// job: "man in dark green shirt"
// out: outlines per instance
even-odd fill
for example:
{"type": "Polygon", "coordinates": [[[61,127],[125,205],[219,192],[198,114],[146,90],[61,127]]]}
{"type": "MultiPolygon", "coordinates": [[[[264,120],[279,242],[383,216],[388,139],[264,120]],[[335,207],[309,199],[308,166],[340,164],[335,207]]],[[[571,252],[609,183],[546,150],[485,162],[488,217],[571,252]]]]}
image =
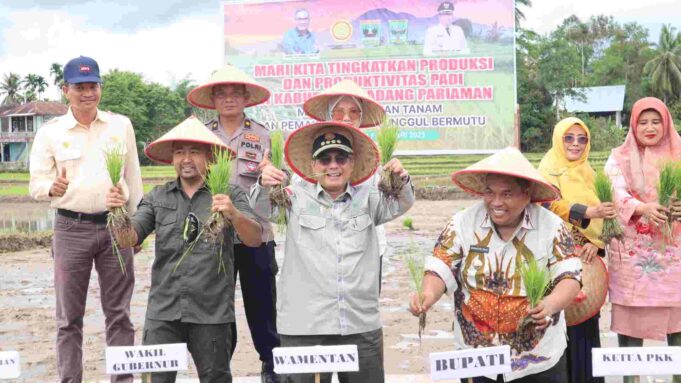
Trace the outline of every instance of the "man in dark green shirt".
{"type": "MultiPolygon", "coordinates": [[[[194,117],[191,117],[147,147],[144,153],[154,161],[173,164],[179,178],[155,188],[141,200],[137,212],[131,217],[132,228],[115,234],[121,248],[140,244],[152,231],[156,232],[155,259],[152,268],[152,280],[142,342],[146,344],[186,343],[196,365],[201,382],[232,382],[229,364],[231,357],[231,325],[234,321],[233,230],[246,246],[260,246],[262,228],[256,221],[245,191],[233,184],[229,195],[211,195],[204,183],[207,165],[214,147],[228,150],[221,140],[194,117]],[[220,212],[231,223],[225,233],[223,244],[214,244],[199,234],[202,223],[207,221],[212,212],[220,212]],[[220,245],[226,270],[218,274],[218,257],[220,245]],[[179,257],[195,242],[193,248],[178,266],[179,257]]],[[[120,188],[113,187],[107,197],[107,205],[110,209],[125,204],[120,188]]],[[[176,372],[152,373],[152,382],[175,382],[176,372]]]]}

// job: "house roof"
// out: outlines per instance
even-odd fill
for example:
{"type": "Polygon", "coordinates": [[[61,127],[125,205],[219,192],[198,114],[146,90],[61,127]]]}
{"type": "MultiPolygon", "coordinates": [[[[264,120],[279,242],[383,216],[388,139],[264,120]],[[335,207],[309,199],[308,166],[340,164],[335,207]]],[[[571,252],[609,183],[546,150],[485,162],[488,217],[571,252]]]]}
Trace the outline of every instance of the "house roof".
{"type": "Polygon", "coordinates": [[[566,111],[571,112],[584,112],[588,113],[609,112],[615,112],[623,110],[625,94],[625,85],[615,85],[613,86],[605,86],[581,88],[575,88],[576,91],[583,94],[584,98],[577,96],[573,97],[569,96],[565,96],[564,106],[566,111]]]}
{"type": "Polygon", "coordinates": [[[17,115],[62,115],[66,113],[68,109],[67,105],[58,102],[48,101],[38,101],[14,106],[4,111],[0,110],[0,117],[7,117],[17,115]]]}

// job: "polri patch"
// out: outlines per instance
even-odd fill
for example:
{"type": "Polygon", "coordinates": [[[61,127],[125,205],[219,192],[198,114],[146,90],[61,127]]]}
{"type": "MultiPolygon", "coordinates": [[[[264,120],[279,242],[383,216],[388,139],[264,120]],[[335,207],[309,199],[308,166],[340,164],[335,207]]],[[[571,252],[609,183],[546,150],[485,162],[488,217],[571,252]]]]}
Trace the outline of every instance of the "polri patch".
{"type": "Polygon", "coordinates": [[[246,163],[246,168],[247,166],[248,171],[253,172],[257,171],[258,163],[249,161],[249,162],[246,163]]]}
{"type": "Polygon", "coordinates": [[[489,247],[484,247],[471,245],[469,249],[469,252],[482,253],[489,253],[489,247]]]}

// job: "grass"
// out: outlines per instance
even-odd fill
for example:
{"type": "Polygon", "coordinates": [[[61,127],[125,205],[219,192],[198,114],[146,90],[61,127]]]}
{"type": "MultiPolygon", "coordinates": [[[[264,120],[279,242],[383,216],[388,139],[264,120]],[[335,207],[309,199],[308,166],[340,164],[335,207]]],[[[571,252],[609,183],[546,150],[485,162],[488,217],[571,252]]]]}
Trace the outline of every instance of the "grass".
{"type": "Polygon", "coordinates": [[[411,217],[407,217],[403,219],[402,223],[403,227],[407,228],[409,230],[414,230],[413,224],[413,220],[411,217]]]}
{"type": "Polygon", "coordinates": [[[547,292],[551,279],[550,273],[548,269],[539,265],[533,257],[530,257],[529,261],[521,265],[519,271],[521,275],[526,292],[526,296],[531,308],[535,308],[547,292]]]}
{"type": "MultiPolygon", "coordinates": [[[[676,195],[676,190],[681,179],[681,169],[678,162],[669,161],[664,163],[661,169],[657,187],[658,197],[658,203],[663,206],[669,208],[676,195]]],[[[667,220],[660,229],[662,234],[661,245],[661,252],[666,253],[666,244],[672,244],[673,240],[671,222],[672,218],[671,214],[667,214],[667,220]]]]}
{"type": "Polygon", "coordinates": [[[391,159],[395,150],[397,146],[398,140],[399,128],[395,125],[388,121],[385,121],[381,126],[378,132],[377,137],[377,142],[380,150],[381,160],[381,164],[384,165],[391,159]]]}
{"type": "MultiPolygon", "coordinates": [[[[594,185],[598,199],[602,202],[613,202],[613,193],[612,184],[608,176],[603,171],[599,170],[596,174],[594,181],[594,185]]],[[[613,239],[617,239],[621,244],[623,240],[623,230],[617,219],[604,219],[602,231],[600,238],[604,243],[607,249],[613,239]]]]}
{"type": "MultiPolygon", "coordinates": [[[[408,250],[404,256],[404,259],[407,265],[411,282],[414,289],[417,292],[420,302],[423,303],[423,280],[425,273],[425,257],[418,249],[414,242],[412,241],[409,246],[408,250]]],[[[424,312],[419,315],[419,327],[418,332],[419,340],[421,343],[421,337],[426,325],[426,313],[424,312]]]]}
{"type": "MultiPolygon", "coordinates": [[[[122,272],[126,275],[125,261],[122,256],[118,243],[114,234],[116,232],[121,232],[128,229],[131,225],[125,206],[113,208],[107,216],[107,226],[111,238],[112,252],[117,258],[122,272]]],[[[104,151],[105,162],[107,171],[113,186],[118,186],[122,176],[122,172],[125,162],[125,156],[123,143],[107,147],[104,151]]]]}
{"type": "MultiPolygon", "coordinates": [[[[284,189],[286,185],[280,184],[271,190],[269,196],[273,208],[277,208],[276,219],[275,223],[279,233],[283,233],[286,228],[286,208],[290,206],[290,198],[284,189]]],[[[271,143],[271,147],[270,151],[272,164],[277,169],[282,170],[284,165],[284,136],[282,130],[278,130],[270,133],[271,143]]]]}

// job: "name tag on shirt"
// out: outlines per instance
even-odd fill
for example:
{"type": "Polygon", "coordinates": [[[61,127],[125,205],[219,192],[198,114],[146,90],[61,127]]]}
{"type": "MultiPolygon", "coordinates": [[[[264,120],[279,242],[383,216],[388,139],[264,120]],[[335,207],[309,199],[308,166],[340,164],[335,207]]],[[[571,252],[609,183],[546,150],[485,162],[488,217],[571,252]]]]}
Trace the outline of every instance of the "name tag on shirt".
{"type": "Polygon", "coordinates": [[[489,247],[471,246],[470,245],[469,252],[482,253],[489,253],[489,247]]]}

